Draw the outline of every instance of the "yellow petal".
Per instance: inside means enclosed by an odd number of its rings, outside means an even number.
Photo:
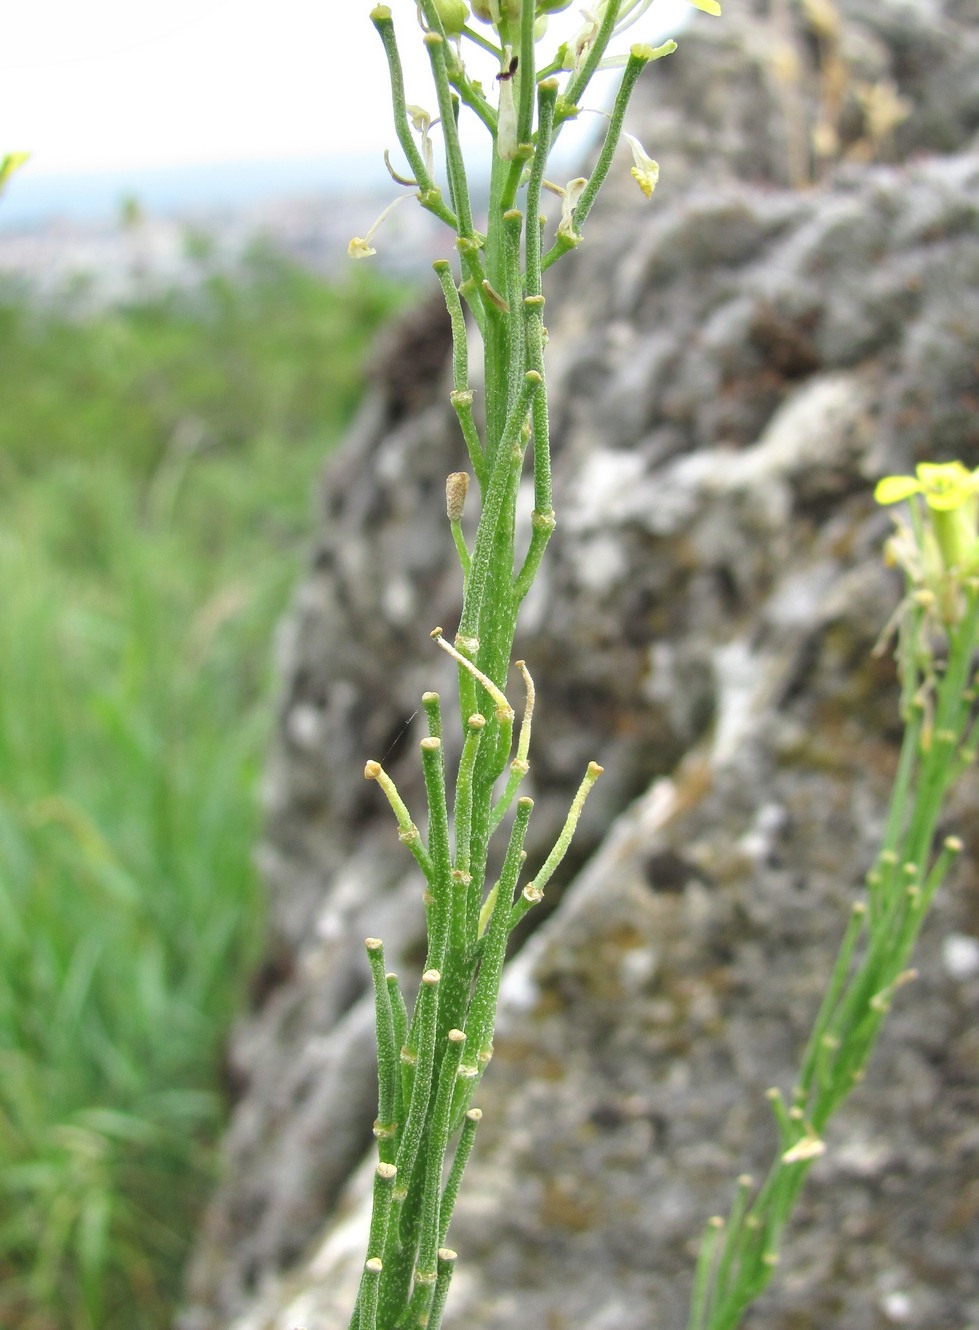
[[[658,182],[658,165],[654,162],[649,164],[653,169],[646,168],[640,169],[634,165],[630,170],[632,175],[637,182],[644,196],[650,198]]]
[[[722,11],[720,3],[716,0],[690,0],[690,3],[696,8],[704,12],[713,16],[721,16]]]
[[[638,139],[628,133],[624,133],[623,137],[627,142],[632,150],[634,165],[631,169],[631,173],[636,180],[646,198],[650,198],[659,180],[659,164],[647,154]]]
[[[405,108],[411,120],[413,129],[419,133],[425,133],[431,126],[432,122],[432,118],[429,112],[423,107],[413,104],[406,104]]]
[[[942,464],[922,463],[916,468],[917,476],[929,507],[939,511],[951,511],[963,505],[974,495],[976,488],[974,474],[969,472],[960,461]]]
[[[889,505],[907,499],[913,494],[921,491],[922,485],[916,478],[909,476],[888,476],[879,481],[875,489],[874,496],[876,502],[883,505]]]
[[[674,40],[670,39],[660,46],[654,47],[648,44],[636,43],[630,49],[630,55],[635,59],[640,59],[647,62],[656,60],[672,54],[677,48],[677,44]]]

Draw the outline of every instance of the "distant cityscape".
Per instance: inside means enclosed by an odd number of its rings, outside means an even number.
[[[82,287],[100,302],[124,299],[138,291],[184,285],[200,280],[199,255],[205,250],[223,264],[234,264],[255,242],[263,242],[324,275],[336,277],[350,261],[346,246],[354,233],[364,235],[398,190],[381,166],[369,159],[344,161],[286,161],[67,176],[14,177],[0,205],[0,279],[22,283],[46,299]],[[446,252],[446,231],[419,207],[406,205],[393,211],[373,241],[378,252],[372,262],[390,272],[407,275],[418,271]]]

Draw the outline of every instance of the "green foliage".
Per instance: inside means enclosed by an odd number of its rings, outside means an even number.
[[[12,292],[0,293],[0,1044],[0,1323],[30,1330],[150,1330],[170,1324],[182,1260],[213,1169],[213,1141],[225,1111],[219,1075],[222,1041],[241,1002],[261,937],[261,908],[251,857],[257,831],[256,778],[270,724],[268,646],[295,577],[308,531],[311,482],[357,399],[367,338],[403,295],[377,280],[337,290],[268,253],[255,252],[236,274],[206,266],[194,291],[152,296],[90,315],[42,306]]]

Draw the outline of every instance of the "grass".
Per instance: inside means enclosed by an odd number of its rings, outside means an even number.
[[[233,275],[201,257],[201,282],[192,293],[152,296],[85,316],[38,306],[21,292],[0,292],[0,1324],[33,1330],[152,1330],[170,1324],[193,1225],[214,1170],[214,1142],[226,1113],[219,1085],[222,1042],[241,1004],[262,937],[261,895],[250,858],[258,828],[255,787],[270,726],[269,644],[299,570],[310,525],[313,478],[356,403],[366,339],[404,294],[375,281],[337,290],[267,253],[256,253]]]

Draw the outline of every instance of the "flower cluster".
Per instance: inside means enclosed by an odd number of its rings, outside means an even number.
[[[960,461],[919,464],[914,475],[887,476],[876,485],[875,500],[883,506],[911,500],[911,524],[896,518],[896,531],[887,545],[888,560],[903,569],[920,603],[934,603],[940,620],[947,625],[956,623],[961,613],[961,593],[964,581],[979,574],[979,468],[970,472]]]
[[[672,54],[678,46],[671,38],[656,47],[637,42],[623,49],[622,36],[648,12],[654,0],[590,0],[590,7],[581,8],[582,23],[573,36],[559,43],[550,58],[536,59],[536,48],[546,35],[549,16],[571,8],[572,0],[500,0],[417,0],[418,20],[431,51],[442,46],[442,66],[457,108],[462,102],[482,120],[493,140],[497,159],[523,170],[525,183],[532,159],[539,148],[525,82],[538,85],[556,78],[560,80],[553,132],[555,138],[563,120],[579,115],[586,86],[597,70],[648,63]],[[396,173],[385,153],[388,170],[397,184],[416,188],[421,202],[452,226],[455,220],[443,205],[434,170],[431,130],[448,115],[445,95],[439,101],[440,116],[432,116],[421,108],[403,104],[416,144],[405,141],[406,118],[398,135],[412,168],[408,174]],[[575,181],[563,189],[543,183],[562,195],[565,205],[558,229],[558,239],[566,248],[580,240],[580,224],[598,187],[586,194],[581,215],[572,221],[568,211],[586,190]],[[658,182],[659,166],[633,134],[625,134],[634,161],[629,170],[645,198],[650,198]],[[465,44],[482,60],[488,54],[499,63],[494,86],[485,87],[468,67],[462,51]],[[387,209],[365,235],[351,241],[348,252],[352,258],[370,257],[376,252],[371,241]],[[392,34],[383,33],[396,88],[402,82]],[[721,14],[720,0],[689,0],[690,6],[714,16]],[[381,4],[371,14],[375,23],[390,23],[391,7]],[[608,132],[612,148],[622,132],[621,120]]]

